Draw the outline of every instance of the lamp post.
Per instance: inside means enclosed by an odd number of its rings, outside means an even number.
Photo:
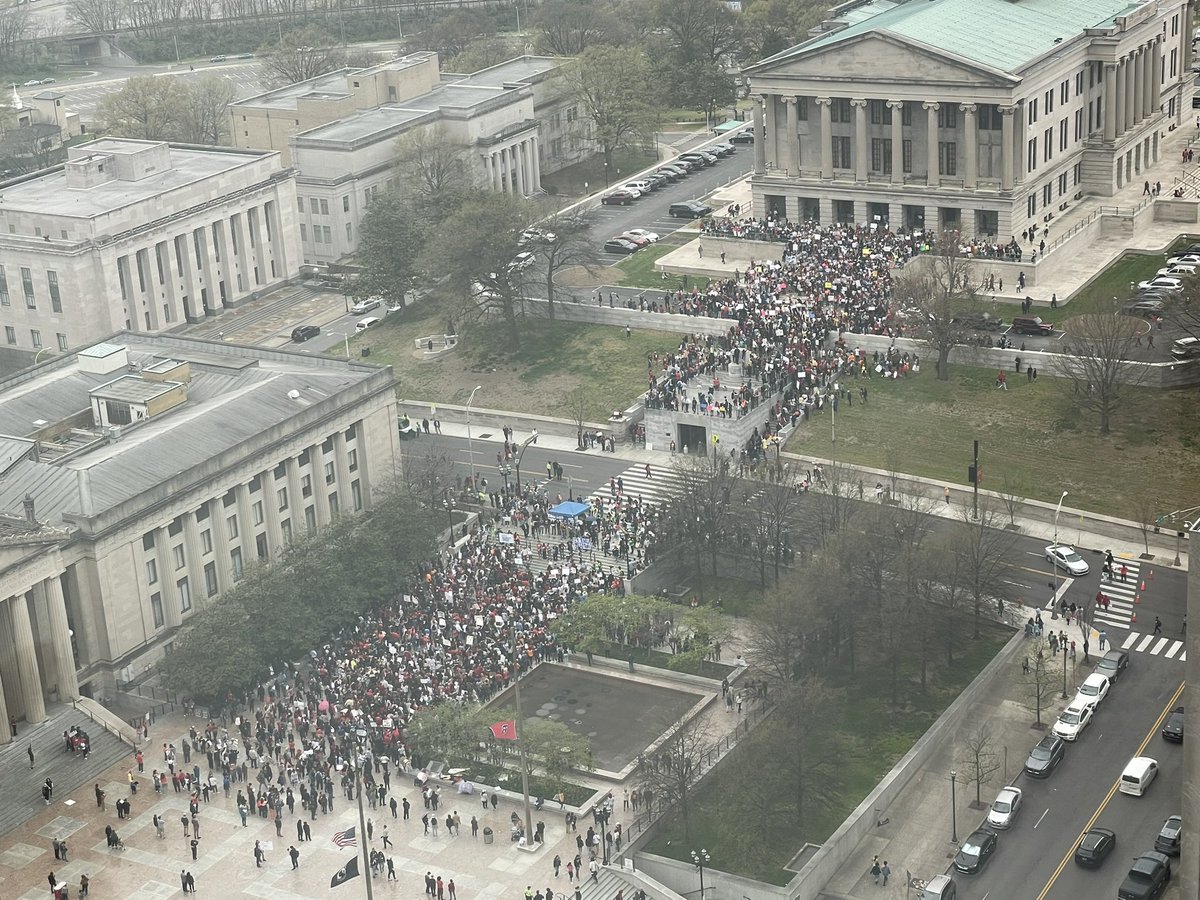
[[[700,899],[704,900],[704,867],[710,860],[710,856],[704,848],[699,851],[691,851],[691,857],[699,872],[700,886]]]
[[[481,384],[473,389],[466,405],[466,416],[469,460],[472,494],[475,494],[475,473],[471,424],[471,408],[476,392],[482,388]]]
[[[956,771],[951,771],[950,776],[952,803],[951,809],[952,815],[952,843],[958,844],[956,820],[956,781],[957,775]]]
[[[367,732],[363,729],[357,729],[356,734],[359,740],[359,746],[356,751],[355,768],[355,791],[357,799],[359,822],[359,836],[361,841],[364,882],[366,889],[367,900],[373,900],[372,875],[370,868],[369,843],[367,839],[365,817],[362,799],[364,767],[371,765],[372,757],[370,752],[366,745]]]
[[[450,547],[454,548],[453,518],[453,514],[456,507],[455,499],[450,495],[448,487],[446,496],[444,503],[448,516],[448,525],[449,535],[448,542]]]
[[[346,357],[349,361],[351,357],[348,340],[348,333],[336,332],[329,332],[331,334],[343,337]]]
[[[1058,566],[1052,551],[1051,555],[1052,581],[1053,594],[1051,600],[1052,610],[1052,619],[1057,619]],[[1058,547],[1058,522],[1062,504],[1068,492],[1064,490],[1061,495],[1055,510],[1053,524],[1053,546]]]
[[[831,409],[831,443],[836,444],[836,418],[837,400],[839,385],[835,382],[833,385],[833,392],[830,403]]]
[[[516,473],[517,489],[518,498],[523,498],[523,485],[521,480],[520,467],[523,454],[529,445],[537,442],[538,433],[535,429],[530,436],[524,440],[516,453],[514,457],[514,461]]]

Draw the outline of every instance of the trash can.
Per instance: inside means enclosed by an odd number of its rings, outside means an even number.
[[[368,345],[361,348],[361,357],[369,357],[371,353],[371,349]]]
[[[485,844],[492,844],[494,839],[493,830],[489,827],[485,827],[483,830],[483,838]]]

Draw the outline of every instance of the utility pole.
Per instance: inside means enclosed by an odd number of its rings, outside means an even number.
[[[520,758],[525,828],[525,848],[530,851],[534,850],[528,782],[527,752],[524,737],[524,728],[520,689],[521,673],[519,669],[518,634],[515,622],[512,629],[514,670],[513,674],[514,698],[516,709],[516,733]]]
[[[973,462],[970,473],[973,486],[973,518],[977,520],[979,516],[978,509],[979,485],[981,473],[979,463],[979,440],[973,440]]]

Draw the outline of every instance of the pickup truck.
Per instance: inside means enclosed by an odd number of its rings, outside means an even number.
[[[1135,858],[1127,876],[1120,886],[1117,895],[1119,900],[1157,900],[1165,892],[1171,877],[1170,859],[1160,852],[1150,851]]]

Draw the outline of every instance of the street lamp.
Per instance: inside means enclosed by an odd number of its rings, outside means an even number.
[[[345,353],[348,361],[351,357],[348,340],[348,333],[336,332],[329,332],[333,335],[342,336],[344,340]]]
[[[951,771],[950,776],[952,803],[952,843],[958,844],[956,820],[956,781],[957,775],[956,771]]]
[[[521,462],[523,454],[529,445],[537,442],[538,433],[535,429],[529,437],[524,440],[514,456],[514,461],[516,472],[516,479],[517,483],[516,487],[518,498],[523,498],[523,488],[520,471]]]
[[[472,391],[466,406],[466,413],[469,460],[472,493],[474,496],[475,490],[475,474],[472,437],[471,424],[471,407],[476,393],[482,386],[475,387]]]
[[[831,443],[836,444],[836,414],[839,385],[835,382],[832,387],[833,391],[831,402]]]
[[[699,872],[700,886],[700,899],[704,900],[704,867],[710,860],[710,856],[704,848],[698,852],[693,850],[690,855]]]
[[[361,842],[364,869],[365,873],[370,873],[369,841],[367,839],[365,816],[362,798],[364,783],[364,773],[372,763],[372,755],[367,746],[367,732],[360,728],[355,733],[358,738],[359,746],[356,751],[354,783],[356,789],[359,823],[359,833]],[[370,876],[364,879],[366,889],[367,900],[373,900],[373,891]]]
[[[1051,600],[1052,619],[1057,619],[1058,565],[1051,551],[1052,583],[1053,594]],[[1053,525],[1053,546],[1058,547],[1058,522],[1062,504],[1068,492],[1064,490],[1061,495],[1055,510]]]
[[[447,511],[448,517],[449,545],[452,549],[454,547],[453,514],[456,507],[455,499],[449,495],[449,489],[447,489],[447,495],[444,501],[444,505]]]

